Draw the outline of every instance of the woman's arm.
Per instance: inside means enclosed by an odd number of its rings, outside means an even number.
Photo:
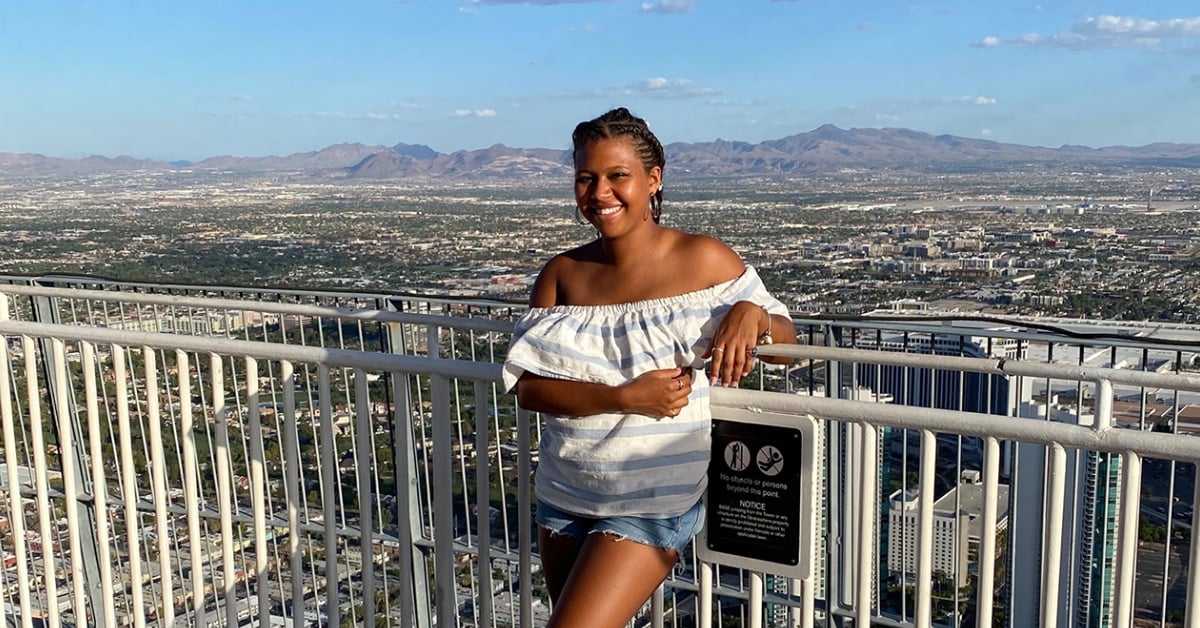
[[[773,343],[796,343],[795,326],[789,317],[772,315],[761,305],[751,301],[739,301],[732,306],[719,324],[710,348],[704,357],[710,359],[710,377],[713,384],[733,387],[740,378],[750,374],[755,357],[751,353],[769,329]],[[703,237],[695,240],[695,250],[689,257],[698,261],[702,271],[719,282],[740,276],[746,269],[739,255],[719,240]],[[761,356],[762,361],[778,364],[787,364],[791,359],[784,357]]]
[[[739,301],[733,305],[722,320],[714,336],[712,345],[704,357],[711,358],[710,377],[713,384],[719,383],[724,386],[735,386],[738,379],[749,374],[755,358],[750,351],[757,349],[759,341],[770,328],[772,343],[796,343],[794,324],[788,317],[770,315],[764,307],[751,301]],[[785,357],[762,356],[757,359],[776,364],[788,364],[792,359]]]
[[[515,385],[519,406],[530,410],[563,416],[586,416],[603,413],[633,413],[656,417],[673,416],[686,406],[691,389],[692,368],[674,368],[646,372],[626,385],[614,386],[549,378],[525,372]]]

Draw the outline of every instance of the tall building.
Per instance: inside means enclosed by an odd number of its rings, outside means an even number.
[[[960,370],[939,369],[865,364],[856,366],[853,373],[854,383],[891,395],[899,404],[993,414],[1007,415],[1013,407],[1009,379],[1006,375],[964,372]],[[888,332],[877,334],[860,333],[852,338],[843,338],[842,346],[860,349],[974,358],[1024,359],[1022,346],[1017,340],[987,336],[938,335]]]
[[[1120,503],[1121,462],[1119,456],[1095,452],[1067,450],[1066,484],[1061,551],[1058,624],[1080,628],[1109,628],[1114,626],[1116,533]],[[1010,584],[1013,591],[1012,627],[1039,624],[1042,583],[1042,558],[1044,551],[1041,524],[1046,513],[1046,484],[1049,473],[1049,454],[1045,447],[1019,443],[1015,448],[1011,469],[1012,497],[1011,561]],[[1094,425],[1094,415],[1079,413],[1075,408],[1059,405],[1052,396],[1047,404],[1025,402],[1020,405],[1020,415],[1031,420],[1046,420],[1084,425]]]
[[[944,574],[957,588],[966,585],[972,572],[970,565],[977,561],[983,526],[983,490],[980,471],[965,471],[958,485],[933,503],[933,572]],[[907,491],[896,490],[889,498],[888,564],[891,575],[905,581],[914,581],[917,575],[917,560],[916,549],[919,518],[919,490],[911,489]],[[998,489],[997,534],[1003,534],[1008,525],[1008,485],[1001,484]]]

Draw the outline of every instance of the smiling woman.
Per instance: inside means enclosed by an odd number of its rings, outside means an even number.
[[[714,238],[660,226],[665,160],[663,147],[643,120],[620,108],[578,125],[573,134],[577,210],[598,232],[596,240],[554,257],[544,266],[534,286],[530,311],[518,322],[504,369],[505,384],[515,389],[521,406],[545,414],[537,482],[539,546],[554,610],[550,626],[624,626],[661,583],[703,521],[702,503],[710,445],[709,384],[734,385],[751,370],[758,343],[795,341],[795,331],[785,306],[768,293],[756,274],[732,249]],[[708,378],[700,371],[710,359]]]

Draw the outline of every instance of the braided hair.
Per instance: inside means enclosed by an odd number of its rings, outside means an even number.
[[[659,140],[650,130],[644,119],[634,116],[624,106],[609,111],[594,119],[579,123],[572,134],[573,148],[576,155],[585,147],[599,140],[625,137],[630,140],[637,155],[648,173],[655,165],[662,170],[666,167],[664,150]],[[661,184],[651,197],[650,203],[652,219],[658,224],[660,218],[663,195]]]

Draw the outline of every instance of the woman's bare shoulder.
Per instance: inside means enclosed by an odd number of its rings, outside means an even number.
[[[739,254],[719,239],[701,234],[682,234],[679,249],[682,263],[687,267],[695,270],[695,275],[704,279],[708,285],[714,285],[735,279],[745,271],[745,265]]]
[[[530,301],[530,307],[552,307],[563,303],[562,286],[574,281],[581,265],[592,259],[595,254],[595,243],[591,242],[556,255],[546,262],[539,273],[532,290]]]

